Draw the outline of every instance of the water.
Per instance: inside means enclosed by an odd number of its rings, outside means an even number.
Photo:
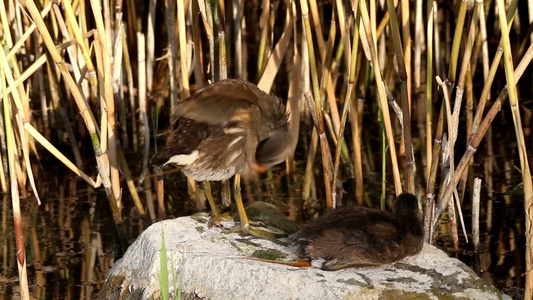
[[[23,216],[28,274],[31,296],[41,299],[94,299],[102,286],[107,272],[122,253],[105,195],[101,189],[95,191],[87,187],[86,183],[70,175],[40,181],[39,186],[43,205],[37,206],[35,198],[31,197],[21,200]],[[496,195],[492,200],[493,213],[487,224],[486,205],[482,205],[481,244],[479,251],[474,252],[470,243],[466,243],[461,234],[460,250],[454,250],[449,234],[440,234],[436,243],[451,256],[457,257],[471,267],[484,279],[514,298],[521,299],[523,295],[524,250],[525,242],[523,231],[523,203],[520,198],[506,195]],[[249,184],[242,189],[246,201],[265,201],[272,202],[294,220],[299,222],[322,210],[324,201],[308,201],[301,210],[303,202],[301,195],[302,172],[297,169],[295,181],[288,181],[282,168],[277,166],[268,178],[257,184]],[[10,196],[4,195],[2,199],[2,233],[0,237],[1,257],[0,300],[18,298],[18,282]],[[196,204],[190,201],[183,176],[176,172],[165,174],[166,210],[167,219],[190,214],[196,210]],[[124,230],[129,244],[151,223],[150,217],[141,217],[132,204],[131,198],[125,188],[123,199]],[[139,193],[143,201],[153,193],[152,189],[156,186],[154,177],[149,177]],[[213,184],[213,194],[220,200],[220,184]],[[375,204],[380,195],[370,195],[370,202]],[[467,202],[462,210],[470,214]],[[470,220],[467,214],[465,221],[468,225]],[[347,193],[343,199],[348,199],[351,194]],[[314,192],[320,197],[321,191]]]

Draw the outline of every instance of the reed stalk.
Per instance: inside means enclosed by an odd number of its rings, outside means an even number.
[[[192,40],[194,47],[194,69],[195,81],[198,88],[203,88],[205,81],[205,76],[203,68],[203,57],[202,44],[200,22],[198,15],[199,11],[198,2],[196,1],[191,2],[192,8],[192,16],[197,16],[192,18],[193,19],[192,30]]]
[[[402,33],[402,47],[410,50],[403,52],[403,56],[405,72],[407,89],[407,96],[409,111],[411,111],[412,85],[413,80],[412,75],[412,40],[410,27],[411,25],[411,11],[409,3],[409,0],[401,0],[401,13],[402,19],[401,23]],[[408,160],[412,158],[414,163],[414,155],[409,153],[406,146],[406,159]],[[407,182],[409,186],[409,174],[407,174],[408,177]],[[410,139],[404,141],[411,143]],[[408,168],[406,173],[410,173]],[[409,135],[410,133],[410,124],[409,126]],[[403,81],[401,84],[403,85]],[[412,144],[410,147],[412,148]],[[408,156],[412,156],[411,158]]]
[[[410,55],[404,54],[401,40],[398,21],[395,12],[394,4],[392,0],[387,0],[387,5],[390,18],[390,23],[391,27],[396,60],[398,66],[401,95],[402,117],[403,125],[402,129],[405,146],[406,182],[406,190],[410,193],[415,193],[415,171],[414,152],[412,147],[411,132],[411,125],[410,92],[410,85],[407,83],[410,82],[410,66],[408,69],[403,59],[410,61]],[[408,37],[407,45],[409,45],[408,49],[410,49],[410,37]],[[405,5],[402,0],[402,16]],[[404,27],[404,33],[405,35],[405,25]]]
[[[509,101],[511,108],[517,141],[522,174],[522,178],[524,186],[524,206],[526,214],[525,220],[526,252],[526,274],[525,293],[524,298],[529,299],[533,298],[533,184],[528,160],[526,147],[520,112],[518,103],[518,99],[513,61],[507,21],[505,17],[505,3],[501,0],[496,0],[499,16],[499,21],[502,37],[502,41],[504,52],[504,64],[509,96]]]
[[[268,60],[265,64],[264,71],[257,85],[261,89],[267,93],[270,93],[275,78],[279,71],[285,55],[289,46],[293,33],[292,27],[293,19],[289,9],[287,9],[286,14],[286,20],[284,29],[282,34],[280,38]]]
[[[392,164],[393,175],[395,191],[398,196],[402,192],[402,188],[398,165],[396,151],[392,129],[391,121],[383,79],[379,65],[376,47],[374,39],[372,35],[372,31],[370,27],[370,21],[368,12],[365,1],[359,1],[361,20],[363,24],[366,40],[361,39],[361,41],[364,45],[368,40],[368,47],[370,50],[371,56],[377,87],[379,99],[381,106],[385,128],[386,136]]]
[[[214,35],[213,16],[211,7],[210,0],[201,1],[203,0],[198,0],[199,7],[204,21],[204,26],[208,37],[209,47],[210,68],[211,78],[211,83],[214,83],[216,79],[215,76],[215,54]]]
[[[8,48],[13,48],[13,40],[11,36],[11,32],[9,26],[9,22],[4,2],[0,3],[0,20],[2,24],[2,31],[4,36],[3,37],[7,44]]]
[[[261,4],[262,11],[261,15],[259,19],[259,27],[261,30],[261,35],[258,54],[258,59],[257,63],[258,73],[261,74],[263,73],[265,57],[266,57],[266,52],[268,32],[269,27],[267,23],[270,12],[270,6],[268,0],[263,0]]]
[[[178,0],[177,5],[178,33],[179,41],[181,76],[180,78],[181,82],[181,97],[184,99],[190,97],[189,78],[187,55],[187,48],[185,20],[185,15],[184,0]]]
[[[351,49],[349,32],[346,19],[346,15],[344,5],[344,1],[340,0],[335,0],[335,5],[338,21],[339,26],[339,30],[341,34],[341,39],[343,47],[343,52],[346,66],[349,66],[352,58],[350,49]]]
[[[489,98],[491,88],[499,65],[503,54],[503,38],[501,38],[499,43],[487,76],[485,79],[485,83],[481,94],[474,118],[472,129],[472,132],[476,132],[481,122],[483,116],[483,112],[485,108],[486,102]],[[506,15],[507,17],[507,24],[511,24],[518,4],[518,0],[513,0],[510,5]]]
[[[1,56],[2,60],[1,66],[2,64],[4,78],[6,79],[11,88],[12,92],[12,96],[17,109],[16,118],[19,131],[20,145],[22,149],[24,161],[28,167],[27,171],[27,175],[35,195],[36,199],[39,205],[41,202],[36,187],[30,160],[29,156],[29,152],[26,133],[24,130],[24,124],[29,124],[26,116],[27,114],[24,109],[19,90],[15,87],[14,82],[13,75],[10,68],[5,56],[5,54],[2,50]],[[8,101],[8,97],[4,97],[3,101]],[[11,111],[5,112],[10,114]]]
[[[426,148],[426,172],[424,173],[428,183],[430,175],[430,166],[432,165],[433,155],[432,157],[433,152],[431,140],[433,133],[433,57],[433,43],[434,21],[434,16],[436,9],[433,5],[434,0],[427,0],[426,4],[427,8],[427,29],[426,33],[427,37],[426,52],[426,88],[425,99],[426,135],[425,133],[426,138],[425,142]]]
[[[234,52],[235,56],[234,61],[236,78],[242,78],[243,72],[243,57],[242,53],[243,49],[243,37],[242,28],[243,12],[244,0],[233,0],[232,5],[233,22],[234,40]]]
[[[125,177],[128,188],[134,204],[138,211],[141,216],[145,216],[146,212],[143,206],[139,196],[128,165],[123,149],[119,146],[117,147],[120,165]]]
[[[328,208],[332,208],[333,206],[332,190],[330,176],[330,169],[331,155],[325,134],[324,129],[322,105],[321,105],[319,84],[318,79],[318,71],[315,58],[312,34],[309,18],[309,11],[306,0],[300,0],[301,11],[305,27],[306,35],[305,37],[307,42],[309,58],[309,62],[311,73],[313,91],[317,122],[317,133],[320,139],[322,161],[324,173],[324,177],[326,198]]]
[[[97,24],[102,23],[102,17],[99,13],[100,9],[98,1],[93,0],[91,4],[95,18],[98,34],[95,48],[97,53],[96,56],[101,58],[100,62],[97,60],[98,75],[102,76],[103,85],[100,85],[101,112],[102,124],[100,128],[102,130],[101,135],[102,147],[101,151],[107,153],[106,157],[110,175],[111,185],[111,190],[119,208],[122,208],[121,197],[121,192],[118,163],[116,144],[116,136],[115,103],[113,95],[111,62],[113,61],[112,45],[110,36],[111,32],[109,21],[109,12],[104,9],[105,17],[105,28]]]
[[[100,175],[109,200],[115,224],[119,227],[122,223],[122,219],[116,205],[115,199],[111,189],[111,184],[108,165],[106,161],[107,155],[101,151],[100,142],[95,125],[83,98],[79,90],[66,67],[61,56],[55,47],[54,43],[34,3],[30,1],[22,0],[23,3],[32,17],[52,58],[61,72],[65,82],[75,101],[89,133],[91,137],[91,139],[96,156],[97,164]]]
[[[98,84],[95,68],[90,57],[89,51],[85,45],[83,36],[70,3],[70,0],[62,0],[64,9],[67,16],[67,20],[78,43],[79,49],[80,49],[84,59],[84,62],[87,68],[92,88],[92,95],[96,95]],[[98,31],[101,36],[106,36],[102,35],[105,31],[100,22],[99,15],[99,11],[95,16],[96,23]],[[98,3],[95,7],[92,4],[93,9],[93,13],[100,8]],[[93,3],[96,4],[97,2]]]
[[[153,94],[153,89],[152,91],[154,76],[155,46],[155,36],[156,12],[156,8],[157,0],[150,0],[148,4],[147,29],[146,27],[146,84],[148,93]]]
[[[148,169],[151,146],[157,146],[159,136],[152,134],[174,117],[176,104],[193,90],[227,77],[246,79],[250,73],[261,90],[287,99],[293,153],[286,162],[287,171],[280,177],[267,173],[267,193],[290,190],[290,217],[304,219],[322,212],[316,203],[326,197],[327,207],[356,204],[378,207],[379,188],[382,192],[381,206],[385,209],[391,188],[423,194],[425,241],[435,242],[438,233],[452,234],[455,248],[465,247],[454,225],[457,211],[465,233],[460,205],[471,190],[479,193],[479,183],[472,174],[484,172],[486,202],[481,204],[482,210],[472,209],[472,236],[474,249],[481,250],[478,217],[486,219],[486,232],[500,227],[493,214],[493,192],[505,193],[516,180],[512,162],[501,163],[490,156],[497,152],[512,160],[512,153],[507,153],[509,136],[494,149],[490,127],[509,93],[511,109],[503,110],[502,118],[513,120],[526,190],[526,225],[508,229],[512,238],[527,233],[526,267],[516,264],[517,274],[525,273],[526,297],[531,297],[533,287],[531,239],[533,235],[530,173],[526,150],[531,117],[524,101],[521,106],[516,95],[529,95],[528,85],[515,85],[533,55],[530,48],[533,25],[514,18],[519,0],[510,0],[507,12],[503,12],[503,1],[458,1],[438,7],[437,0],[340,1],[306,0],[295,1],[185,0],[161,2],[163,11],[158,13],[156,1],[150,0],[140,7],[136,1],[67,0],[35,2],[10,0],[0,3],[0,28],[5,49],[0,56],[3,85],[0,101],[9,106],[9,131],[0,117],[0,187],[5,191],[16,188],[19,199],[38,189],[38,197],[49,199],[54,191],[31,178],[42,176],[39,166],[42,146],[89,185],[90,210],[82,225],[82,244],[100,242],[91,226],[95,215],[94,188],[103,184],[121,242],[126,247],[122,229],[122,206],[128,216],[129,234],[141,233],[144,224],[136,219],[147,211],[152,222],[181,212],[182,207],[192,212],[205,209],[202,192],[194,181],[188,180],[189,193],[197,204],[177,202],[175,184],[169,185],[164,195],[162,170]],[[92,246],[81,254],[81,291],[67,294],[85,299],[94,297],[104,272],[110,267],[101,249]],[[66,229],[73,220],[68,211],[77,202],[67,196],[76,192],[76,179],[59,180],[59,204],[46,203],[45,211]],[[15,238],[3,248],[4,266],[13,268],[21,261],[7,259],[16,243]],[[504,80],[500,67],[504,67],[508,85],[495,101],[491,94],[492,86]],[[120,179],[125,183],[134,205],[120,205]],[[34,230],[30,234],[37,251],[34,258],[46,257]],[[472,158],[485,135],[483,163]],[[70,243],[68,229],[57,238],[67,241],[56,248],[65,251]],[[97,164],[84,156],[89,138]],[[514,45],[515,58],[525,55],[513,71],[510,43]],[[341,184],[355,191],[355,197],[342,198]],[[301,187],[304,203],[300,209],[293,193]],[[245,185],[247,199],[253,200],[258,192]],[[519,244],[499,240],[499,246],[519,249]],[[320,151],[322,168],[315,169],[316,151]],[[465,153],[453,153],[464,146],[463,135],[467,142]],[[167,46],[157,37],[158,32],[168,38]],[[504,181],[492,181],[502,169]],[[499,30],[510,35],[493,40]],[[450,224],[438,223],[444,212]],[[420,168],[423,179],[417,180],[415,166]],[[435,76],[446,80],[435,87]],[[533,9],[532,0],[520,6]],[[45,290],[37,288],[33,294],[38,297]],[[351,134],[352,141],[346,143],[344,134]],[[224,182],[221,189],[229,190],[229,182]],[[522,286],[522,278],[516,277],[516,285]],[[131,157],[143,159],[136,162],[127,162]],[[413,133],[410,122],[419,126]],[[346,132],[348,117],[352,128]],[[495,15],[497,22],[486,24]],[[278,182],[288,183],[278,190]],[[506,195],[505,201],[516,201]]]
[[[17,264],[20,292],[20,297],[24,300],[30,299],[29,292],[26,261],[26,254],[24,242],[23,223],[20,204],[19,192],[17,182],[17,177],[15,165],[15,144],[14,131],[11,124],[10,106],[8,100],[6,90],[6,83],[4,79],[7,70],[9,73],[8,64],[5,64],[5,55],[2,49],[2,63],[0,66],[0,78],[4,97],[2,101],[3,105],[5,128],[7,142],[8,164],[12,207],[13,211],[14,231],[17,253]]]
[[[356,64],[358,55],[359,37],[359,30],[358,26],[354,26],[354,30],[352,47],[352,51],[351,55],[352,59],[350,63],[348,83],[342,112],[341,125],[338,133],[337,144],[335,155],[333,177],[333,183],[337,182],[337,177],[344,133],[345,124],[347,119],[349,110],[351,109],[351,114],[357,115],[358,113],[352,101],[353,97],[352,95],[355,83],[356,69]],[[354,142],[354,162],[357,162],[354,166],[356,179],[356,202],[360,205],[363,201],[363,182],[361,166],[361,152],[359,140],[359,127],[357,121],[358,116],[354,116],[352,124],[353,124],[352,130],[354,130],[354,140],[357,139],[357,143]],[[356,25],[358,20],[356,16]],[[336,189],[332,192],[336,193]],[[354,10],[354,15],[357,13]]]
[[[168,52],[167,61],[169,68],[170,80],[169,84],[170,94],[170,113],[173,118],[176,113],[176,108],[178,101],[178,95],[177,88],[178,86],[176,76],[176,57],[175,28],[175,21],[176,15],[175,11],[176,7],[173,1],[169,0],[165,0],[165,5],[166,11],[165,15],[166,21],[168,44]],[[149,142],[149,139],[146,139],[145,142]]]
[[[139,118],[143,124],[140,129],[143,133],[142,138],[143,152],[142,171],[139,177],[139,183],[143,183],[142,182],[148,173],[148,166],[150,142],[150,131],[147,108],[146,97],[146,79],[143,74],[146,74],[145,49],[145,39],[144,34],[137,32],[137,66],[139,74],[138,79]],[[169,71],[174,71],[171,67]],[[171,110],[171,115],[173,114]]]
[[[479,223],[480,203],[481,187],[481,178],[475,178],[474,185],[472,201],[472,238],[475,251],[478,251],[479,247],[480,240]]]
[[[458,16],[455,22],[455,29],[450,57],[448,74],[447,81],[454,83],[455,81],[457,66],[457,62],[459,54],[460,47],[462,35],[464,28],[464,24],[466,16],[468,5],[468,1],[461,1],[460,7],[459,9]]]
[[[502,104],[506,100],[508,93],[508,86],[504,87],[480,124],[478,131],[474,132],[471,136],[465,152],[458,165],[457,166],[453,175],[454,180],[458,180],[462,174],[476,150],[489,127],[492,121],[501,109]],[[448,185],[443,193],[443,197],[439,197],[439,203],[435,206],[435,210],[433,216],[433,225],[437,222],[449,200],[454,188],[452,185]],[[516,68],[514,74],[514,82],[517,83],[523,74],[523,73],[533,58],[533,45],[531,45],[522,59]]]

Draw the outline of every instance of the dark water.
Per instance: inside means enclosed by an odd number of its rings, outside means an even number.
[[[42,205],[38,206],[34,197],[21,199],[29,282],[32,296],[41,299],[94,299],[104,282],[106,273],[122,253],[105,195],[101,189],[93,190],[74,176],[67,175],[54,178],[43,178],[39,183]],[[523,298],[523,274],[525,243],[523,231],[523,204],[518,197],[496,194],[492,200],[492,217],[488,225],[486,212],[488,200],[482,205],[481,244],[479,251],[475,252],[460,231],[460,249],[455,251],[449,234],[443,233],[437,238],[437,244],[452,256],[457,257],[475,270],[482,278],[516,299]],[[246,184],[243,189],[243,195],[247,203],[260,200],[274,203],[292,219],[301,222],[323,208],[323,201],[303,201],[301,197],[302,171],[298,171],[288,181],[284,168],[277,166],[272,173],[257,184]],[[0,236],[1,260],[0,300],[16,298],[18,294],[18,282],[10,196],[4,195],[2,199],[2,232]],[[166,218],[172,218],[197,212],[196,204],[189,199],[184,178],[178,171],[165,174]],[[152,222],[149,217],[141,218],[133,205],[128,190],[123,189],[123,205],[124,227],[127,240],[130,244]],[[154,197],[155,177],[149,177],[138,191],[143,201],[148,197]],[[220,201],[220,184],[214,183],[213,190],[215,197]],[[470,224],[468,203],[465,202],[466,224]],[[350,198],[350,185],[346,184],[344,200]],[[369,202],[374,204],[379,195],[369,195]],[[318,199],[321,192],[316,191]]]

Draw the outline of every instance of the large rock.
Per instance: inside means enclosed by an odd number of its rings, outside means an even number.
[[[163,235],[165,240],[169,286],[170,293],[180,290],[184,299],[396,299],[511,299],[485,282],[459,260],[449,257],[442,251],[430,245],[425,245],[421,253],[392,265],[369,268],[355,268],[332,272],[311,267],[299,268],[247,259],[249,257],[270,254],[290,260],[296,260],[294,247],[285,246],[269,241],[235,233],[227,234],[220,228],[207,228],[207,215],[203,214],[163,221],[152,225],[144,231],[109,272],[105,285],[99,295],[100,299],[159,299],[161,294],[159,278],[160,270],[160,257]],[[223,222],[226,228],[234,226],[233,222]]]

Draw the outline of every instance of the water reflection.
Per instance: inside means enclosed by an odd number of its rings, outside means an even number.
[[[102,286],[107,272],[122,254],[104,192],[88,189],[86,184],[72,176],[68,176],[41,182],[43,204],[38,207],[34,198],[22,199],[24,226],[31,296],[41,299],[94,299]],[[496,194],[491,204],[494,215],[488,219],[485,213],[490,207],[482,203],[482,215],[486,219],[481,225],[481,232],[487,232],[481,239],[481,247],[477,253],[470,246],[461,239],[460,250],[455,251],[445,225],[437,243],[452,256],[457,257],[473,268],[484,280],[514,297],[522,298],[524,254],[523,212],[522,202],[515,196]],[[291,219],[301,222],[322,209],[318,204],[314,206],[309,201],[302,210],[301,180],[294,180],[285,175],[285,170],[278,166],[264,181],[257,183],[248,183],[243,190],[245,199],[248,203],[259,200],[274,203]],[[13,224],[10,198],[4,194],[2,201],[1,261],[0,300],[17,298],[18,292],[17,268],[15,258],[15,244],[13,236]],[[179,172],[165,174],[165,198],[167,219],[193,213],[199,208],[190,200],[185,179]],[[123,211],[125,232],[130,243],[153,221],[149,216],[142,218],[133,205],[129,195],[125,192]],[[149,177],[140,193],[142,201],[152,196],[152,188],[156,186],[155,177]],[[213,183],[213,192],[220,199],[221,185]],[[320,196],[321,191],[312,191]],[[463,211],[470,211],[467,205]]]

